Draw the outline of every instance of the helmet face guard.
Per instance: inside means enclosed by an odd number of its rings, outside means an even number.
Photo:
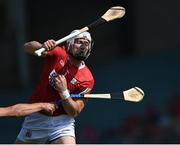
[[[91,36],[89,32],[84,32],[76,36],[75,37],[68,40],[67,41],[67,52],[73,57],[79,60],[86,60],[89,56],[91,52],[92,47],[93,45]],[[90,42],[88,51],[85,53],[83,53],[79,50],[78,50],[75,55],[73,52],[73,46],[75,42],[76,38],[77,40],[78,38],[82,38],[86,39]],[[77,30],[75,30],[70,33],[74,33],[75,31],[79,31]]]

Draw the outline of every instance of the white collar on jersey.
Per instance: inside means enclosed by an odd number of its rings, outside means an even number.
[[[85,63],[86,62],[82,61],[79,66],[78,69],[81,69],[85,67]]]

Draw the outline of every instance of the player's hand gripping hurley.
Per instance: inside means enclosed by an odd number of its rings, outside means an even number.
[[[124,8],[120,6],[114,6],[116,7],[111,7],[103,16],[89,25],[84,27],[78,31],[77,31],[74,33],[68,35],[56,41],[56,45],[61,44],[61,43],[66,41],[67,40],[72,38],[78,35],[79,35],[79,34],[92,29],[97,27],[98,26],[114,20],[117,19],[122,18],[125,14],[125,8]],[[41,56],[42,55],[42,51],[43,52],[47,49],[43,48],[41,48],[37,50],[36,49],[35,53],[37,56]]]

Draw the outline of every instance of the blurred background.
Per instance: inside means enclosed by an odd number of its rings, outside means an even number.
[[[0,58],[0,106],[7,106],[15,104],[28,102],[28,99],[38,80],[43,64],[43,59],[27,55],[23,50],[23,44],[27,41],[36,40],[43,42],[49,39],[59,39],[69,34],[72,30],[81,28],[89,24],[106,12],[106,10],[113,6],[119,5],[126,8],[126,16],[119,20],[102,26],[91,32],[95,43],[92,54],[86,62],[94,75],[95,81],[94,93],[121,92],[132,87],[137,86],[143,89],[146,95],[143,101],[139,103],[134,103],[110,100],[90,100],[80,116],[76,118],[76,129],[77,143],[111,143],[180,143],[180,76],[180,26],[180,0],[174,0],[113,0],[95,1],[97,0],[86,1],[78,0],[74,1],[56,0],[47,1],[41,0],[36,1],[30,0],[0,0],[0,47],[1,51]],[[13,143],[20,130],[24,118],[7,118],[0,118],[0,143]]]

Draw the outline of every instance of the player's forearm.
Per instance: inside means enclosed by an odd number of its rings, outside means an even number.
[[[65,100],[64,99],[62,103],[63,107],[67,114],[73,117],[75,117],[79,115],[82,109],[82,107],[75,101],[71,98],[69,98]]]
[[[30,53],[28,54],[34,55],[34,52],[42,46],[42,44],[36,41],[32,41],[28,42],[24,44],[24,48],[25,52]]]
[[[43,108],[43,104],[41,103],[36,103],[32,104],[17,104],[10,107],[9,108],[10,112],[9,110],[9,115],[7,116],[17,116],[15,117],[25,116],[35,112],[41,111]]]
[[[1,107],[0,110],[0,117],[9,116],[9,113],[11,113],[11,111],[10,107]]]

